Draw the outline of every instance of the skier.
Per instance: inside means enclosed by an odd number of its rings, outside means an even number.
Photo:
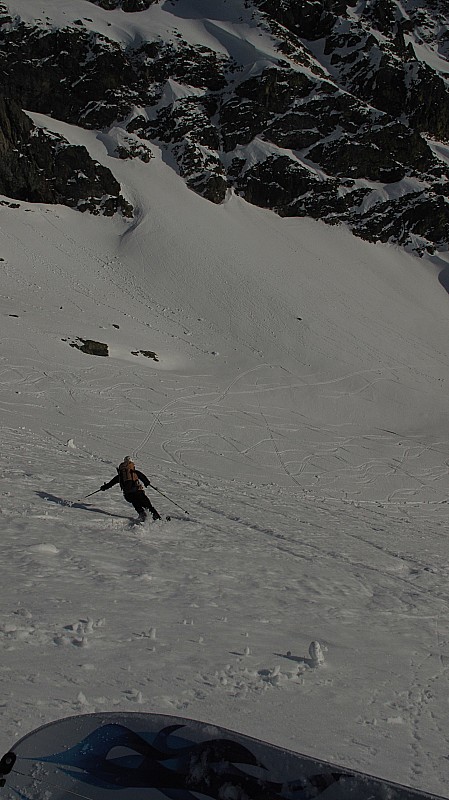
[[[146,475],[136,469],[131,457],[126,456],[117,469],[118,474],[107,483],[105,483],[100,487],[100,491],[104,491],[119,483],[126,501],[132,504],[138,514],[141,521],[145,520],[147,516],[145,509],[147,509],[153,514],[153,520],[159,520],[161,517],[146,495],[140,482],[141,480],[146,488],[151,485]]]

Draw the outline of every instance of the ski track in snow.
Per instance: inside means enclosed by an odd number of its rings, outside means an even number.
[[[447,730],[449,636],[447,523],[448,423],[448,302],[434,268],[392,248],[368,245],[341,230],[305,220],[281,220],[234,197],[218,208],[192,194],[156,153],[149,166],[110,159],[94,132],[77,132],[93,155],[102,159],[139,202],[139,225],[88,217],[66,209],[22,204],[19,210],[0,206],[2,352],[0,362],[2,575],[0,612],[1,746],[5,752],[18,737],[40,724],[74,713],[126,709],[172,712],[227,726],[287,747],[447,796],[449,737]],[[84,498],[115,474],[115,465],[128,452],[156,486],[189,514],[149,489],[152,502],[173,520],[136,526],[118,489]],[[110,358],[94,358],[69,346],[78,336],[108,343]],[[321,643],[326,663],[317,667],[308,654],[311,640]],[[157,352],[158,363],[132,354],[141,350]]]
[[[258,383],[251,392],[248,385],[261,371],[247,370],[242,383],[236,379],[215,395],[189,378],[188,394],[162,407],[138,448],[160,449],[165,491],[191,510],[188,519],[175,512],[171,522],[132,527],[118,492],[73,502],[80,485],[91,486],[99,461],[88,449],[64,445],[51,434],[30,436],[28,428],[5,431],[1,471],[13,481],[14,490],[2,497],[3,559],[14,579],[2,604],[0,642],[3,650],[2,681],[13,697],[3,707],[5,745],[22,732],[23,718],[37,724],[67,714],[119,708],[154,709],[212,719],[225,708],[224,719],[256,734],[258,713],[271,720],[272,709],[281,703],[288,724],[273,724],[271,739],[301,749],[291,717],[306,715],[309,751],[365,769],[385,760],[384,745],[403,728],[408,734],[400,740],[409,768],[399,777],[417,785],[438,772],[438,763],[449,743],[440,702],[447,689],[447,601],[446,510],[440,480],[444,441],[431,446],[398,444],[395,434],[348,438],[326,445],[327,471],[333,473],[332,458],[341,450],[379,449],[371,478],[365,462],[333,474],[332,487],[352,484],[367,498],[397,475],[412,474],[417,483],[406,501],[392,500],[390,490],[380,499],[352,500],[321,494],[326,484],[300,490],[308,465],[322,457],[323,447],[317,447],[291,472],[292,454],[282,452],[283,428],[294,436],[277,396],[284,391]],[[343,727],[348,740],[341,746],[310,719],[311,710],[344,702],[351,694],[351,712]],[[326,650],[326,666],[315,668],[308,656],[308,642],[317,636]],[[276,404],[261,411],[260,398],[268,392],[276,394]],[[428,525],[432,531],[432,553],[421,547]],[[229,477],[228,463],[245,475],[244,481]],[[206,474],[211,464],[221,464],[224,476]],[[368,618],[370,631],[362,646],[359,636]],[[226,437],[208,429],[218,419]],[[244,391],[244,411],[233,395]],[[273,479],[262,486],[256,482],[264,473]],[[103,464],[100,479],[108,478],[111,468]],[[153,493],[153,500],[160,509],[164,500]],[[435,754],[434,732],[441,738]],[[233,427],[245,430],[238,440]]]

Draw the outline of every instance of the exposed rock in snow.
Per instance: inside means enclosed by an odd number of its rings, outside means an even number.
[[[13,0],[1,4],[4,23],[0,32],[0,63],[3,94],[23,109],[39,112],[90,129],[122,131],[111,154],[121,159],[139,159],[151,166],[151,141],[158,145],[191,189],[213,203],[223,203],[231,189],[252,203],[274,210],[284,216],[311,216],[331,223],[344,222],[358,235],[372,240],[395,241],[418,250],[446,247],[449,241],[448,166],[426,143],[425,135],[441,141],[449,137],[448,39],[445,7],[436,1],[419,7],[413,1],[379,0],[368,3],[335,1],[322,4],[284,0],[242,0],[223,11],[210,7],[183,6],[182,11],[158,0],[91,0],[101,11],[101,32],[92,20],[52,21],[51,15],[32,24],[28,15],[15,14]],[[0,183],[2,193],[23,200],[65,203],[95,213],[133,213],[110,172],[98,164],[89,166],[80,148],[55,145],[56,169],[44,154],[48,137],[42,130],[29,142],[12,131],[18,154],[11,159],[14,176]],[[190,15],[195,35],[178,23]],[[419,191],[408,189],[410,176],[420,182]],[[124,11],[120,29],[112,12]],[[16,163],[23,152],[41,154]],[[127,14],[133,22],[128,31]]]

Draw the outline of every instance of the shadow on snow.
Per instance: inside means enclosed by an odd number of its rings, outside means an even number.
[[[127,516],[106,511],[100,508],[81,502],[73,502],[45,492],[37,491],[36,494],[47,502],[51,502],[60,505],[68,507],[87,511],[121,519],[130,519]]]

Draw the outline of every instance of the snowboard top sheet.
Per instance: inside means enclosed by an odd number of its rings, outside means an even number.
[[[65,718],[43,726],[21,739],[2,760],[4,786],[0,790],[0,800],[73,800],[77,797],[92,800],[109,800],[115,796],[120,800],[201,800],[211,798],[218,800],[382,800],[431,800],[434,796],[418,790],[347,769],[206,723],[179,717],[148,713],[96,713]]]

